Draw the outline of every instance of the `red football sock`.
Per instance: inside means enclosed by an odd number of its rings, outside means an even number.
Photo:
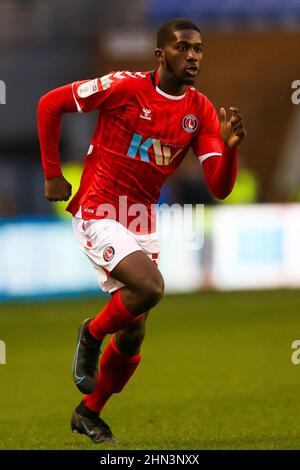
[[[103,354],[100,361],[100,371],[98,377],[98,382],[96,388],[92,394],[84,396],[83,401],[85,406],[92,410],[100,413],[107,402],[113,393],[120,393],[135,371],[141,359],[141,357],[139,353],[133,356],[129,356],[119,351],[116,344],[114,336],[113,336],[110,341]]]
[[[99,340],[103,340],[106,334],[112,334],[129,325],[135,321],[136,317],[128,311],[123,302],[121,298],[121,289],[115,293],[111,299],[96,317],[90,322],[89,327],[89,331],[93,336]]]

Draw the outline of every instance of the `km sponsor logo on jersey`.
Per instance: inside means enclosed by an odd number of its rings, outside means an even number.
[[[155,159],[157,165],[169,165],[177,156],[184,148],[177,148],[172,155],[172,147],[162,145],[162,143],[158,140],[150,137],[143,141],[143,136],[138,134],[134,133],[130,146],[126,155],[135,159],[139,155],[142,161],[146,162],[150,162],[149,149],[153,148]]]

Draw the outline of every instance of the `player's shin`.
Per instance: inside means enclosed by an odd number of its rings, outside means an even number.
[[[140,362],[141,358],[140,353],[129,356],[119,351],[114,337],[112,337],[101,358],[100,363],[100,370],[96,387],[93,393],[89,395],[85,395],[83,399],[84,405],[91,410],[100,413],[112,394],[121,392],[135,371]]]

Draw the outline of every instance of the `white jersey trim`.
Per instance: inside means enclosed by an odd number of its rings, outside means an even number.
[[[89,155],[93,152],[94,146],[92,143],[89,147],[87,154],[88,155]]]
[[[198,158],[201,164],[208,158],[212,156],[222,156],[222,153],[215,152],[211,152],[200,156],[198,156]]]
[[[183,95],[177,95],[179,96],[174,95],[170,95],[164,92],[157,86],[156,87],[156,91],[163,96],[169,99],[174,100],[179,100],[184,98],[186,94],[185,92]]]
[[[81,113],[83,112],[77,100],[76,99],[74,92],[74,88],[73,88],[75,83],[76,82],[72,83],[72,92],[73,96],[78,112]]]

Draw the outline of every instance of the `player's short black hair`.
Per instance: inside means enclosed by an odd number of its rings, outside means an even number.
[[[157,48],[164,48],[167,43],[171,40],[174,32],[186,29],[190,29],[198,31],[201,35],[201,31],[197,25],[191,21],[187,19],[181,18],[175,18],[168,21],[161,25],[157,33]]]

